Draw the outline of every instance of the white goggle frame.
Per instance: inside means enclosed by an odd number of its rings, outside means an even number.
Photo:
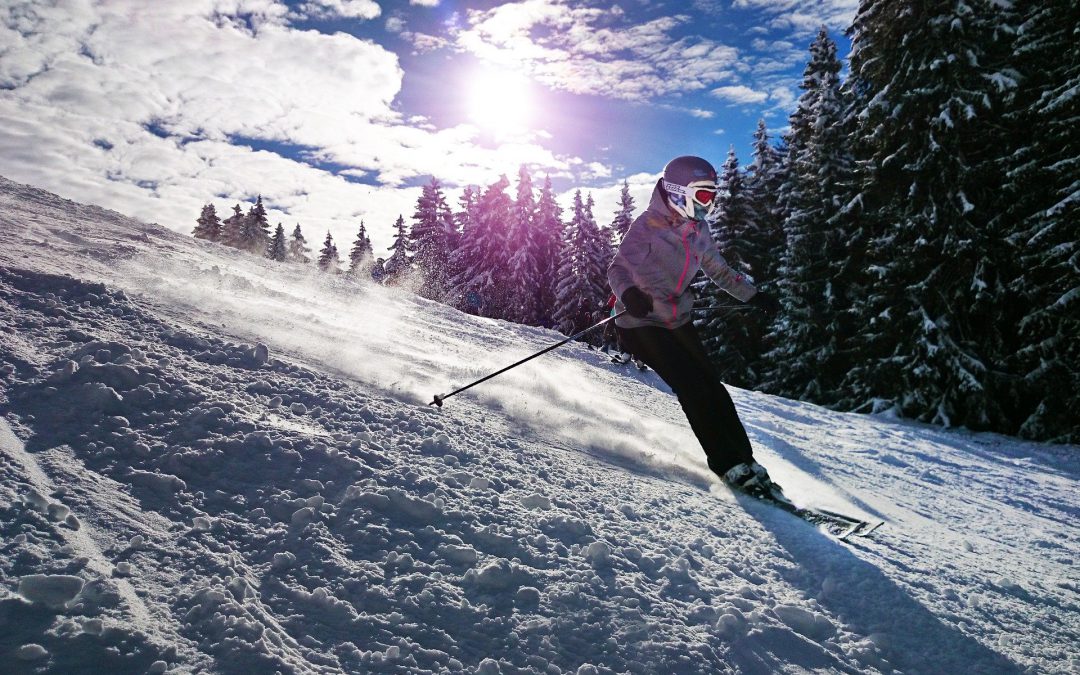
[[[694,181],[685,186],[665,180],[663,180],[663,186],[668,195],[677,195],[684,198],[682,205],[669,202],[673,208],[686,217],[693,219],[695,215],[695,205],[701,206],[708,209],[707,218],[713,214],[717,202],[718,186],[716,182],[707,180]],[[708,203],[698,200],[696,194],[700,190],[707,190],[713,192],[713,197]]]

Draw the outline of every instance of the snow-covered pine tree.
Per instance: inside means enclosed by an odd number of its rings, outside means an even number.
[[[288,257],[288,253],[285,234],[283,224],[279,223],[267,249],[266,256],[272,260],[280,262],[285,262]]]
[[[539,325],[541,318],[538,304],[539,300],[537,291],[540,284],[539,240],[536,220],[537,210],[531,176],[523,164],[519,169],[517,194],[512,208],[506,245],[509,256],[508,265],[506,319],[529,325]]]
[[[395,222],[394,227],[395,233],[392,245],[387,249],[393,252],[390,257],[385,261],[384,268],[386,274],[385,283],[393,284],[402,282],[409,274],[412,268],[410,259],[408,255],[409,247],[409,231],[403,216],[399,214],[399,218]]]
[[[510,217],[512,202],[505,191],[510,181],[503,175],[483,193],[469,217],[459,246],[455,251],[451,261],[452,266],[457,272],[451,282],[462,309],[471,313],[494,318],[502,318],[505,308],[505,290],[507,262],[506,247],[506,224]]]
[[[765,254],[759,255],[754,276],[760,282],[769,282],[777,278],[785,242],[782,225],[784,217],[779,202],[780,189],[786,173],[785,160],[786,151],[778,148],[771,142],[764,119],[760,119],[752,138],[752,157],[750,165],[746,167],[743,181],[748,207],[755,213],[751,221],[756,224],[757,239]]]
[[[288,251],[287,260],[290,262],[308,264],[311,260],[311,250],[308,246],[305,238],[302,233],[301,226],[297,223],[288,242]]]
[[[357,235],[350,252],[348,274],[357,278],[365,277],[369,275],[374,262],[373,249],[370,239],[367,234],[364,222],[361,221]]]
[[[325,272],[336,273],[340,271],[341,259],[337,248],[330,232],[328,231],[322,248],[317,263],[319,269]]]
[[[621,242],[622,238],[630,227],[634,219],[634,202],[629,189],[628,180],[625,179],[621,188],[619,206],[611,225],[616,242]]]
[[[604,248],[601,234],[588,204],[583,202],[580,190],[575,192],[573,217],[567,229],[562,252],[557,291],[555,319],[558,330],[567,335],[572,335],[595,323],[605,311],[607,298],[610,293],[606,280],[607,263],[603,259]],[[596,340],[599,336],[592,335],[587,339]]]
[[[256,201],[242,221],[239,248],[262,256],[269,245],[270,233],[267,215],[260,194]]]
[[[783,225],[786,241],[778,283],[784,311],[774,328],[771,343],[775,345],[768,358],[767,389],[797,399],[828,403],[840,399],[839,388],[851,365],[841,344],[852,330],[843,320],[850,305],[847,283],[841,279],[849,253],[843,224],[849,221],[839,217],[853,176],[853,164],[843,131],[844,108],[839,75],[841,67],[834,43],[823,26],[812,44],[801,87],[803,92],[790,119],[790,131],[787,137],[788,158],[779,197],[784,217]]]
[[[562,220],[562,211],[555,197],[549,176],[546,176],[537,204],[535,224],[536,259],[538,268],[537,311],[540,318],[540,325],[551,327],[556,325],[554,317],[557,309],[556,294],[565,226]]]
[[[1080,371],[1080,239],[1076,225],[1080,222],[1080,5],[1073,0],[1016,0],[1013,7],[1017,29],[1011,64],[1019,73],[1005,67],[993,76],[1007,90],[1018,74],[1020,85],[1013,95],[1007,119],[1010,133],[1015,142],[1014,151],[1004,155],[1007,179],[1002,213],[1013,232],[1009,240],[1017,246],[1019,267],[1009,285],[1023,314],[1017,323],[1019,344],[1009,370],[1018,374],[1016,396],[1020,435],[1053,442],[1080,443]]]
[[[461,233],[470,228],[476,220],[477,205],[480,197],[480,191],[478,186],[468,185],[464,187],[461,197],[458,199],[460,210],[454,213],[455,229],[459,233],[458,240],[458,246],[461,242]]]
[[[233,206],[234,213],[222,222],[220,241],[224,245],[235,248],[240,248],[243,240],[245,217],[239,204]]]
[[[1003,233],[993,231],[991,217],[995,202],[992,154],[1007,142],[993,113],[1002,96],[987,67],[999,33],[1000,6],[985,0],[903,0],[861,0],[852,31],[851,90],[855,93],[861,189],[855,200],[861,204],[860,227],[868,228],[866,268],[872,276],[867,293],[857,303],[860,355],[847,379],[847,386],[862,410],[890,407],[905,415],[931,422],[975,428],[1000,427],[1007,416],[1002,406],[1008,397],[998,387],[996,364],[1003,363],[1002,310],[1010,305],[1002,296],[997,261],[1008,260]]]
[[[409,251],[412,255],[413,265],[423,273],[423,281],[418,294],[433,300],[444,301],[450,296],[450,258],[457,245],[458,232],[453,215],[439,182],[433,176],[431,182],[423,187],[421,195],[418,199],[409,240]]]
[[[587,197],[586,207],[589,217],[593,219],[593,223],[599,234],[597,242],[599,247],[597,255],[604,272],[604,279],[601,284],[606,287],[606,271],[611,262],[614,257],[617,247],[622,238],[617,239],[615,230],[609,225],[599,226],[594,217],[595,201],[591,193]]]
[[[753,278],[759,277],[760,261],[776,253],[762,248],[765,243],[757,237],[756,214],[733,146],[720,172],[716,209],[719,215],[709,228],[719,251],[733,268]],[[705,347],[726,382],[742,387],[756,386],[758,378],[754,367],[763,350],[762,339],[768,321],[760,313],[741,310],[703,312],[696,320]],[[740,303],[701,274],[694,283],[698,307],[740,307]]]
[[[214,242],[220,241],[222,233],[222,225],[220,220],[217,215],[215,206],[211,203],[205,205],[202,209],[200,216],[197,220],[197,224],[192,233],[194,237]]]

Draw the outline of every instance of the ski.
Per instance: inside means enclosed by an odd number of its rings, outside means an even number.
[[[809,523],[824,529],[837,539],[841,541],[846,541],[853,537],[867,537],[883,525],[883,520],[870,521],[826,509],[797,506],[781,493],[771,491],[767,493],[760,493],[740,492],[746,495],[764,503],[772,505],[793,515]]]

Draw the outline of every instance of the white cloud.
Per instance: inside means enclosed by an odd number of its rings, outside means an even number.
[[[798,76],[794,73],[807,59],[806,44],[822,24],[837,33],[847,27],[854,16],[858,0],[736,0],[729,6],[755,13],[757,22],[744,25],[745,33],[756,36],[744,51],[713,39],[715,22],[728,3],[717,0],[697,0],[686,13],[639,21],[619,8],[603,9],[563,0],[519,0],[484,11],[469,11],[463,23],[454,23],[448,32],[456,48],[493,63],[522,71],[544,85],[577,94],[595,95],[671,107],[671,100],[706,92],[738,105],[759,105],[770,100],[769,93],[780,87],[797,86]],[[766,114],[786,113],[782,97],[772,97],[776,104],[762,113]]]
[[[744,85],[735,85],[733,86],[725,86],[713,89],[710,93],[715,96],[735,104],[751,104],[762,103],[768,99],[768,94],[764,92],[756,91]]]
[[[190,0],[147,4],[142,0],[66,0],[58,7],[9,0],[0,12],[0,174],[74,198],[103,205],[188,232],[199,207],[218,194],[217,206],[261,195],[288,212],[281,219],[321,230],[331,229],[337,238],[365,216],[378,246],[398,214],[411,215],[417,190],[398,188],[407,181],[434,173],[446,184],[487,183],[520,162],[562,175],[573,174],[568,161],[528,140],[496,150],[476,146],[478,130],[466,126],[440,130],[404,118],[393,106],[404,76],[396,56],[379,45],[342,33],[330,35],[291,27],[289,9],[274,0]],[[253,147],[307,148],[308,162],[235,144],[246,137]],[[336,162],[340,176],[308,164],[315,161]],[[347,11],[359,11],[359,4],[321,3]],[[351,182],[350,177],[377,184]]]
[[[298,12],[304,16],[322,18],[332,18],[336,17],[369,20],[377,18],[381,13],[381,9],[378,3],[371,0],[310,0],[300,6]]]
[[[440,5],[440,0],[409,0],[409,4],[414,6],[431,7],[436,7]]]
[[[776,107],[785,110],[789,110],[793,109],[798,98],[798,94],[790,87],[786,86],[778,86],[771,91],[769,95],[769,100],[774,102]]]
[[[523,70],[545,85],[574,93],[599,95],[630,100],[649,100],[664,96],[691,93],[731,78],[738,67],[739,53],[737,49],[700,36],[676,38],[672,34],[690,23],[690,17],[682,14],[633,24],[621,10],[583,7],[565,0],[524,0],[503,5],[491,10],[469,12],[467,28],[451,30],[457,47],[490,62]]]
[[[823,24],[834,31],[841,31],[847,28],[854,18],[858,7],[858,0],[734,0],[733,7],[740,9],[754,9],[760,11],[765,17],[765,23],[774,30],[788,30],[800,36],[813,35]]]
[[[452,42],[445,38],[417,32],[406,31],[401,34],[402,38],[410,42],[413,46],[415,53],[421,54],[452,46]]]

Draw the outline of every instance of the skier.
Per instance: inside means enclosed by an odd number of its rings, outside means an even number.
[[[617,297],[616,311],[628,310],[616,322],[621,345],[656,372],[674,390],[689,422],[705,452],[710,469],[733,488],[756,495],[767,495],[780,489],[771,480],[766,469],[754,460],[752,447],[730,397],[706,353],[690,318],[694,297],[689,286],[700,268],[724,291],[772,316],[780,309],[777,299],[758,290],[745,276],[733,270],[718,251],[707,226],[716,204],[717,176],[714,167],[701,157],[681,156],[669,161],[655,188],[648,209],[634,221],[624,237],[608,271],[609,284]]]

